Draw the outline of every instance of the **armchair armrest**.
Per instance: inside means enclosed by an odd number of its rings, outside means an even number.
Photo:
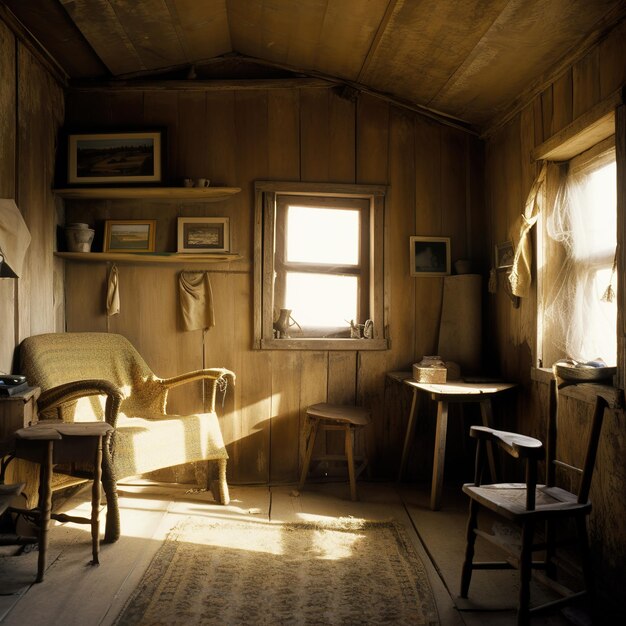
[[[106,395],[105,414],[105,421],[115,428],[119,410],[123,397],[120,389],[108,381],[100,380],[82,380],[63,384],[45,391],[40,396],[37,402],[37,408],[40,413],[61,408],[64,404],[76,401],[81,398],[96,395]]]
[[[161,379],[161,382],[168,390],[174,387],[191,382],[199,380],[211,380],[210,408],[210,412],[215,412],[215,403],[217,388],[218,386],[225,391],[229,377],[234,385],[237,376],[231,371],[225,368],[206,368],[208,369],[197,370],[169,378]]]
[[[543,455],[543,445],[541,441],[531,437],[512,432],[502,431],[483,426],[471,426],[469,435],[475,438],[494,442],[514,458],[541,458]]]

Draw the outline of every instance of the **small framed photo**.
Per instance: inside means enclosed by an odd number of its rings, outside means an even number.
[[[155,242],[156,220],[106,220],[105,225],[104,241],[103,252],[111,252],[151,253],[155,251]]]
[[[178,217],[178,242],[177,249],[179,253],[217,253],[230,251],[230,241],[229,218],[221,217]]]
[[[67,133],[68,169],[68,184],[74,185],[149,184],[163,184],[163,131],[148,131]]]
[[[495,266],[497,270],[505,270],[510,269],[513,265],[514,257],[515,253],[512,241],[506,241],[495,245]]]
[[[414,236],[410,238],[410,264],[411,276],[445,276],[451,274],[450,238],[446,237],[430,237]]]

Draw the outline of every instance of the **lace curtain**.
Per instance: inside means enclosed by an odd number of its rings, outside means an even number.
[[[546,298],[544,310],[544,346],[549,345],[548,353],[563,358],[585,361],[601,358],[609,365],[616,365],[616,326],[617,304],[613,296],[616,288],[615,261],[616,239],[616,170],[614,148],[595,155],[579,157],[563,167],[554,205],[546,219],[545,232],[552,254],[547,256],[545,275],[549,276],[549,283],[544,291]]]

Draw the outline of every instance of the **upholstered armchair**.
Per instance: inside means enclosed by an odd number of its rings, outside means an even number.
[[[218,479],[206,485],[222,505],[229,502],[226,474],[227,454],[215,409],[217,389],[225,390],[229,377],[234,383],[235,375],[225,368],[203,369],[168,378],[160,378],[154,374],[138,352],[126,338],[118,334],[86,332],[45,334],[26,338],[20,346],[21,371],[26,375],[29,384],[41,387],[43,403],[39,407],[39,418],[59,417],[65,421],[83,421],[106,420],[115,430],[110,440],[110,447],[104,454],[103,482],[108,501],[106,541],[116,541],[120,531],[115,489],[107,488],[106,477],[114,482],[123,478],[190,462],[215,461],[218,467]],[[169,415],[166,410],[168,392],[171,388],[198,380],[209,380],[208,406],[206,411],[188,415]],[[121,394],[121,403],[115,394],[82,396],[80,381],[110,382]],[[55,398],[53,410],[46,410],[50,398]]]

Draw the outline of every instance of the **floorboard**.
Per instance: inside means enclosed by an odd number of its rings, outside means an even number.
[[[4,626],[41,625],[111,626],[168,533],[183,516],[196,515],[222,520],[253,518],[279,523],[341,517],[371,520],[394,520],[402,524],[426,567],[443,626],[513,626],[515,622],[514,604],[516,596],[515,572],[475,572],[468,601],[457,598],[464,543],[467,504],[458,489],[445,489],[442,511],[434,512],[428,508],[429,490],[406,484],[362,482],[358,483],[359,501],[351,502],[347,483],[339,482],[306,484],[301,491],[292,486],[231,486],[231,503],[227,507],[216,504],[210,494],[187,485],[163,483],[134,479],[118,484],[122,530],[122,538],[113,545],[102,544],[100,566],[88,566],[91,556],[88,526],[55,523],[50,532],[49,562],[43,583],[34,585],[37,551],[19,556],[0,556],[0,624]],[[68,499],[62,507],[66,512],[89,513],[89,489],[84,489]],[[558,626],[569,623],[560,613],[533,621],[533,626]]]

